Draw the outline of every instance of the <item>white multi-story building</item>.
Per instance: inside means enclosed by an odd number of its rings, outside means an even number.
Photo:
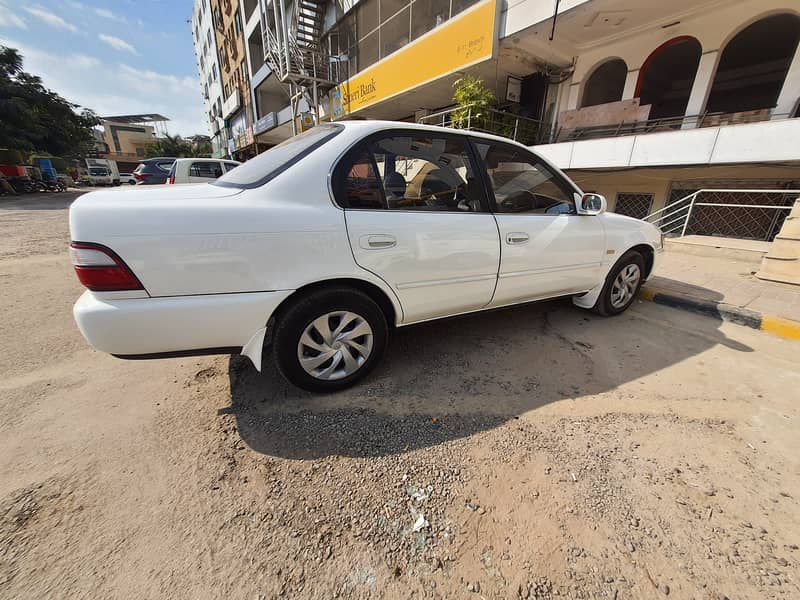
[[[219,68],[218,55],[209,0],[195,0],[191,20],[192,36],[206,115],[208,120],[214,158],[227,155],[227,140],[225,135],[222,114],[223,93]]]

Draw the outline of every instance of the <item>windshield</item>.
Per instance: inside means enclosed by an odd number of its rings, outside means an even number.
[[[343,130],[343,126],[338,124],[322,124],[294,137],[288,139],[267,151],[229,171],[212,184],[229,187],[250,188],[262,185],[273,178],[296,162],[309,154]]]

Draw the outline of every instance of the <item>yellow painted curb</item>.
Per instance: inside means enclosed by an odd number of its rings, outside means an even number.
[[[646,288],[640,288],[638,295],[640,299],[647,301],[652,301],[656,295],[656,291]]]
[[[800,322],[795,321],[772,316],[764,315],[761,321],[761,325],[760,329],[778,336],[789,339],[800,340]]]

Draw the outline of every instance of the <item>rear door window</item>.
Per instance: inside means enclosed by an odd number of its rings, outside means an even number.
[[[344,127],[339,124],[320,124],[298,135],[288,139],[267,151],[251,159],[219,178],[214,184],[227,187],[246,188],[257,187],[264,184],[324,144],[342,131]]]
[[[169,172],[172,166],[175,162],[176,161],[160,161],[162,162],[157,162],[156,165],[160,170],[167,172]]]
[[[201,162],[195,162],[190,164],[189,175],[192,177],[215,179],[222,175],[222,169],[219,162],[210,162],[205,161]]]
[[[486,211],[485,195],[471,158],[466,139],[458,136],[393,133],[388,136],[376,139],[342,162],[335,174],[335,193],[337,201],[343,208],[398,210],[405,211],[474,212]]]

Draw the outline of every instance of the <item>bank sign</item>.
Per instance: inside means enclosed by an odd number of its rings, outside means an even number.
[[[330,94],[331,113],[334,120],[465,68],[492,58],[496,39],[497,0],[483,0],[471,8],[336,87]]]

